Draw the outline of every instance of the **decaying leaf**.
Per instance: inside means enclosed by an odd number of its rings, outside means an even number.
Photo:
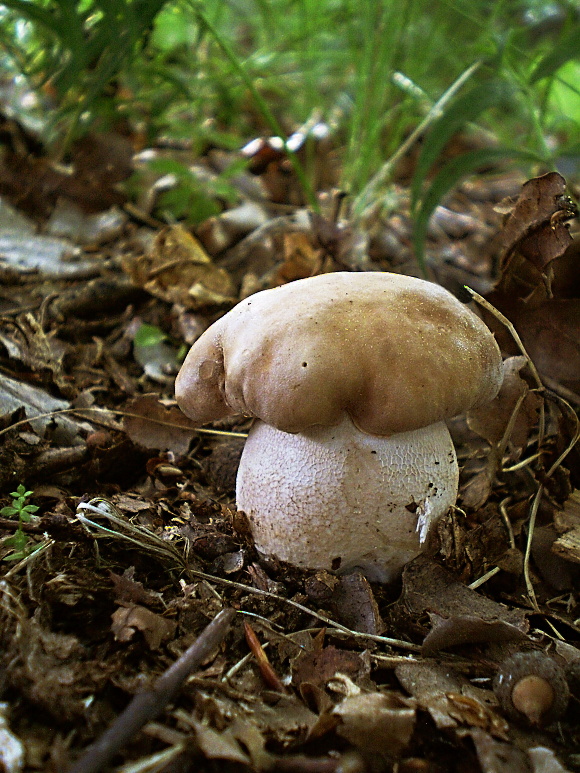
[[[510,422],[514,421],[509,437],[510,444],[518,450],[518,457],[526,446],[532,430],[537,423],[538,417],[537,412],[541,404],[541,397],[535,393],[531,392],[527,383],[519,374],[528,361],[522,356],[513,356],[503,361],[504,377],[500,392],[494,400],[483,407],[472,409],[467,414],[467,426],[494,446],[501,442]]]
[[[406,566],[403,576],[403,592],[399,602],[414,619],[428,612],[433,628],[423,641],[422,654],[429,654],[448,647],[469,643],[495,641],[517,641],[525,638],[528,626],[523,610],[516,609],[512,610],[483,596],[467,587],[438,565],[423,557],[419,557]]]
[[[314,245],[313,240],[310,234],[296,231],[283,234],[283,249],[284,259],[277,272],[277,283],[280,284],[302,278],[313,276],[321,268],[321,250]]]
[[[573,389],[580,389],[580,299],[550,299],[530,308],[520,307],[514,322],[528,352],[540,372],[554,381],[564,383]]]
[[[334,710],[333,714],[340,717],[341,722],[337,727],[337,733],[345,738],[363,753],[364,757],[386,759],[399,757],[410,741],[415,726],[416,716],[415,701],[393,691],[383,692],[362,693],[346,697]]]
[[[580,563],[580,490],[575,490],[566,502],[562,511],[556,513],[555,518],[556,529],[560,532],[565,532],[552,544],[552,551],[562,558],[575,563]]]
[[[63,371],[63,358],[69,347],[65,344],[47,336],[37,317],[30,313],[25,313],[17,317],[11,322],[0,327],[0,341],[6,349],[11,359],[20,361],[33,371],[39,373],[48,372],[51,380],[65,397],[72,397],[74,392],[69,380],[67,380]]]
[[[140,605],[122,602],[120,607],[113,613],[111,627],[117,641],[127,642],[131,640],[138,630],[142,633],[150,649],[155,650],[159,648],[163,642],[171,638],[175,631],[176,623],[161,616]]]
[[[562,255],[571,242],[568,223],[573,218],[577,216],[577,210],[571,199],[566,194],[566,183],[563,177],[556,172],[550,172],[540,177],[529,180],[522,186],[522,190],[503,226],[502,237],[504,249],[503,268],[507,265],[514,253],[520,254],[535,266],[539,271],[543,271],[550,262]]]
[[[171,303],[178,303],[186,308],[194,310],[210,306],[235,304],[236,295],[231,278],[225,269],[216,267],[199,242],[183,226],[177,225],[168,227],[159,232],[149,253],[136,258],[127,256],[123,263],[123,268],[131,277],[134,283],[156,297]]]
[[[432,661],[409,662],[396,666],[395,673],[397,678],[406,691],[413,696],[421,708],[429,712],[433,720],[440,729],[455,728],[461,725],[481,728],[498,737],[505,738],[508,730],[508,723],[494,711],[496,701],[492,692],[473,686],[468,679],[449,668]]]
[[[328,681],[338,673],[346,675],[355,681],[367,671],[358,654],[347,650],[342,650],[330,645],[321,649],[316,648],[308,652],[303,652],[293,661],[292,678],[293,683],[300,691],[304,684],[313,685],[319,687],[325,687]]]
[[[464,735],[471,737],[474,743],[482,773],[531,773],[526,754],[513,744],[495,739],[488,733],[478,728],[464,731]]]
[[[168,449],[179,455],[185,454],[195,433],[193,423],[183,415],[177,406],[166,407],[162,404],[157,395],[151,394],[138,397],[128,402],[125,409],[124,424],[125,431],[133,442],[145,448],[163,450]]]
[[[71,404],[67,401],[55,398],[47,392],[39,388],[21,381],[9,378],[0,373],[0,416],[11,413],[24,406],[26,413],[31,425],[38,434],[43,436],[49,426],[55,427],[52,431],[54,440],[63,445],[70,445],[83,443],[80,436],[84,433],[93,431],[93,427],[87,422],[79,421],[68,415],[60,413],[71,408]]]

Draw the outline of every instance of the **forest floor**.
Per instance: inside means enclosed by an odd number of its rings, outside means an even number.
[[[249,421],[235,416],[199,431],[180,413],[173,398],[173,383],[183,355],[205,328],[248,294],[307,276],[335,271],[388,271],[422,276],[413,254],[407,169],[401,166],[388,205],[354,225],[339,194],[321,195],[321,215],[309,214],[290,166],[265,140],[253,147],[250,168],[232,180],[238,199],[193,229],[161,222],[156,199],[171,181],[142,176],[139,194],[130,201],[118,186],[138,160],[118,136],[104,134],[81,143],[66,175],[12,126],[13,138],[0,166],[0,526],[0,770],[17,771],[268,771],[307,773],[421,772],[544,773],[580,769],[580,521],[578,423],[575,410],[580,404],[580,283],[576,213],[562,177],[553,173],[527,181],[518,173],[493,170],[460,185],[433,214],[428,232],[425,275],[466,299],[465,284],[487,301],[476,307],[496,334],[506,362],[501,395],[486,409],[449,422],[461,469],[458,505],[439,522],[436,543],[391,585],[370,584],[363,576],[299,570],[260,559],[234,499],[235,474]],[[532,723],[492,690],[499,668],[517,682],[527,662],[550,682],[549,708]],[[212,180],[228,160],[215,150],[200,159],[169,147],[154,151],[159,157],[176,158]],[[317,145],[318,190],[332,189],[333,148]],[[183,668],[175,685],[167,671],[177,660]]]

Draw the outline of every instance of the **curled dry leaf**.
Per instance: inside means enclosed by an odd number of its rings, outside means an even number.
[[[397,678],[406,691],[412,695],[422,709],[427,710],[439,729],[453,728],[463,725],[481,728],[498,737],[505,738],[508,730],[508,723],[488,705],[490,701],[495,705],[493,697],[489,692],[471,684],[468,679],[447,667],[432,661],[411,661],[396,666],[395,673]]]
[[[377,692],[347,696],[332,712],[342,719],[336,730],[338,734],[345,738],[362,752],[365,757],[378,757],[382,759],[399,757],[409,742],[414,730],[416,718],[416,705],[414,700],[406,698],[392,691],[383,693]]]
[[[226,270],[216,267],[199,242],[183,226],[176,225],[161,230],[157,235],[149,253],[136,258],[132,256],[124,258],[123,267],[134,283],[156,297],[171,303],[178,303],[186,308],[194,310],[210,306],[231,304],[235,302],[235,291],[231,278]]]
[[[141,631],[150,649],[155,650],[159,648],[162,642],[166,641],[172,637],[175,631],[176,623],[157,614],[140,605],[124,603],[112,614],[112,624],[111,628],[117,641],[127,642],[131,640],[137,631]]]
[[[525,638],[528,626],[523,610],[510,610],[503,605],[486,598],[457,580],[448,572],[426,558],[419,558],[408,564],[403,572],[403,591],[399,604],[403,605],[408,615],[415,620],[428,613],[434,626],[424,640],[422,650],[423,654],[430,654],[438,650],[461,644],[494,641],[517,641]]]
[[[500,392],[494,400],[483,408],[471,409],[467,414],[467,422],[470,429],[485,439],[492,445],[500,444],[519,402],[523,400],[518,410],[510,437],[510,443],[518,450],[518,457],[526,446],[532,429],[537,423],[537,412],[541,404],[541,399],[536,393],[530,392],[529,386],[520,374],[527,361],[524,356],[513,356],[503,361],[504,377]]]
[[[577,216],[578,212],[572,201],[566,194],[566,182],[558,172],[552,172],[527,181],[523,186],[520,194],[505,222],[502,233],[502,239],[504,250],[503,266],[504,270],[514,254],[520,254],[542,272],[550,262],[562,255],[571,242],[568,221]]]
[[[187,451],[192,438],[195,434],[194,425],[176,406],[167,407],[161,403],[157,395],[150,394],[138,397],[128,402],[125,407],[124,428],[128,436],[135,444],[145,448],[163,450],[170,450],[179,455],[184,455]]]

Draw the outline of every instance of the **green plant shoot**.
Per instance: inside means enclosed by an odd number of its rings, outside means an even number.
[[[3,560],[8,561],[20,560],[30,554],[29,543],[30,537],[23,531],[23,524],[30,522],[33,514],[37,512],[39,508],[31,504],[27,504],[27,500],[31,496],[33,492],[25,489],[24,485],[20,484],[16,491],[9,493],[13,500],[11,505],[5,506],[0,511],[0,515],[7,518],[12,518],[18,515],[18,527],[14,535],[6,540],[4,544],[14,549],[14,552],[6,556]]]

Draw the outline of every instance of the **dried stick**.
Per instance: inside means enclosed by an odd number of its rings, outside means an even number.
[[[90,746],[76,763],[69,769],[68,773],[99,773],[143,726],[161,713],[167,704],[174,700],[186,679],[224,638],[235,615],[234,609],[223,609],[203,631],[196,640],[175,663],[160,676],[152,688],[136,695],[125,709],[95,743]]]

